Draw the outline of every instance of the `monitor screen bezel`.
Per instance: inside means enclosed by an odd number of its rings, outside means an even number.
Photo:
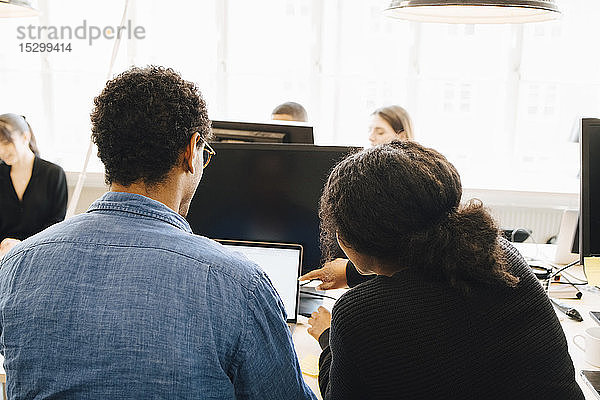
[[[220,148],[227,149],[252,148],[260,150],[289,150],[312,151],[324,152],[329,151],[343,152],[346,151],[348,155],[353,151],[358,151],[364,148],[353,146],[324,146],[311,144],[297,143],[271,143],[249,142],[228,143],[228,142],[210,142],[212,146],[213,143],[218,147],[216,150]],[[217,152],[216,156],[218,156]]]
[[[220,120],[211,120],[211,127],[214,129],[253,131],[279,133],[285,133],[283,143],[298,144],[314,144],[314,134],[313,127],[304,123],[284,122],[281,123],[275,122],[270,123],[264,122],[230,121]],[[242,143],[263,143],[259,140],[244,140],[241,138]],[[217,139],[213,142],[219,142]]]
[[[599,256],[600,252],[596,253],[592,253],[590,237],[591,231],[590,210],[591,206],[590,191],[590,184],[592,184],[590,177],[590,171],[591,167],[590,158],[591,154],[590,137],[591,134],[596,134],[600,135],[600,119],[592,118],[582,118],[582,123],[580,147],[581,166],[580,189],[580,205],[579,236],[579,244],[580,264],[584,266],[584,258],[591,256]]]

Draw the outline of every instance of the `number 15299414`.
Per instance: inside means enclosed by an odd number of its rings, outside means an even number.
[[[35,42],[33,43],[20,43],[19,46],[21,52],[32,53],[55,52],[72,52],[71,43],[39,43]]]

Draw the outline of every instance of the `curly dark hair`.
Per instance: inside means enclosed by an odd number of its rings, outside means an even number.
[[[463,293],[469,293],[476,284],[502,284],[514,287],[519,280],[507,272],[507,265],[499,243],[499,229],[480,201],[472,201],[465,205],[460,205],[462,190],[459,174],[451,163],[437,151],[409,141],[402,141],[363,150],[344,159],[331,172],[320,201],[321,235],[322,245],[329,260],[337,253],[336,234],[353,250],[380,259],[385,272],[393,273],[403,268],[416,270],[430,280],[445,281]]]
[[[156,66],[149,66],[144,68],[133,67],[107,82],[106,87],[94,100],[95,106],[91,114],[92,130],[92,139],[98,148],[98,155],[105,167],[105,179],[108,184],[115,182],[127,186],[138,181],[151,185],[163,182],[168,172],[175,166],[193,134],[198,131],[203,139],[209,137],[211,130],[205,102],[195,83],[183,80],[179,74],[172,69]]]

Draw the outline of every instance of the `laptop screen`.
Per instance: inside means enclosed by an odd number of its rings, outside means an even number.
[[[222,240],[217,240],[226,247],[241,253],[261,267],[266,273],[280,297],[284,305],[288,318],[287,322],[296,322],[297,317],[299,284],[298,279],[300,273],[302,258],[302,246],[291,244],[279,244],[255,242],[242,242]]]

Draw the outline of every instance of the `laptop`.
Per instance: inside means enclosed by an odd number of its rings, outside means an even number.
[[[254,262],[262,268],[268,276],[279,295],[284,305],[287,315],[287,322],[296,323],[297,321],[299,298],[299,283],[298,279],[301,272],[303,249],[301,245],[297,244],[288,244],[264,242],[237,241],[231,240],[215,240],[228,248],[240,253],[250,260]]]

